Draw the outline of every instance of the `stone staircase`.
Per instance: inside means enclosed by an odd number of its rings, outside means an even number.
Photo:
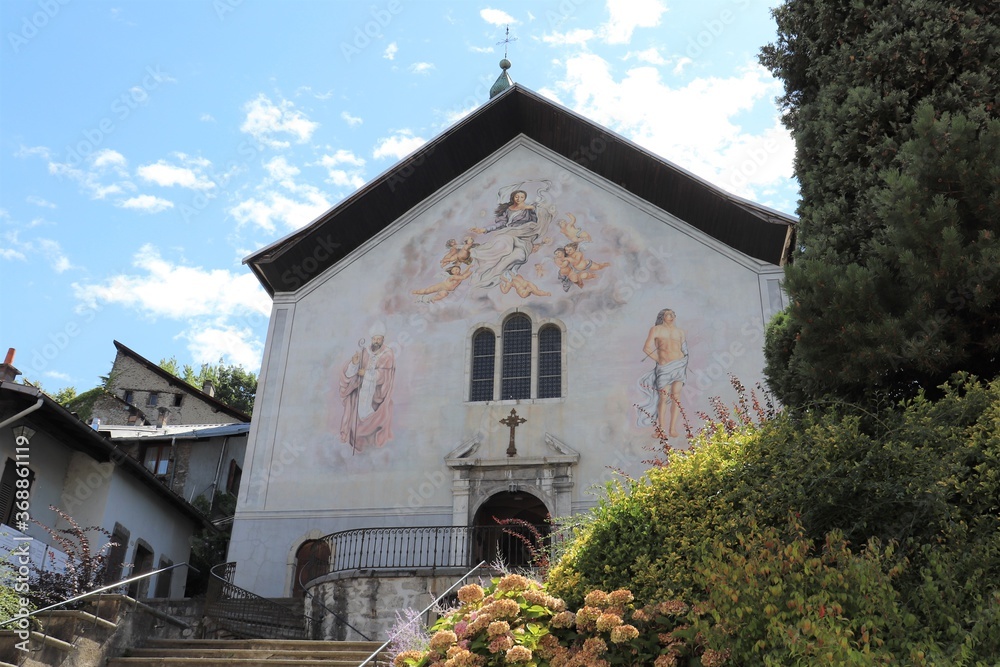
[[[131,649],[126,656],[108,660],[107,667],[247,667],[260,665],[294,667],[357,667],[380,646],[377,642],[356,642],[250,639],[246,640],[174,639],[150,639],[140,648]],[[384,654],[367,665],[385,667],[390,664]]]

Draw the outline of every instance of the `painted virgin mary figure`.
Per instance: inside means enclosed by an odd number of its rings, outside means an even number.
[[[500,284],[505,277],[509,281],[527,261],[529,256],[539,245],[552,216],[547,208],[527,202],[526,190],[515,189],[509,196],[509,200],[500,204],[494,212],[494,223],[486,228],[472,228],[473,233],[491,235],[472,251],[472,256],[477,262],[475,284],[480,287],[489,288]]]

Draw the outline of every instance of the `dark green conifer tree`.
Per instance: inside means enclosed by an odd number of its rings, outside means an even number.
[[[943,383],[954,371],[967,370],[991,379],[1000,373],[1000,91],[1000,4],[991,0],[789,0],[775,10],[779,39],[762,50],[761,62],[784,81],[785,122],[796,142],[796,173],[801,185],[797,243],[785,284],[793,305],[769,329],[766,351],[768,383],[784,403],[797,406],[828,397],[863,402],[901,397]]]

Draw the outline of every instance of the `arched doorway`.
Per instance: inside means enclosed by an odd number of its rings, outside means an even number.
[[[473,546],[474,562],[486,561],[489,565],[501,559],[509,568],[532,567],[532,551],[546,548],[545,539],[548,535],[550,512],[544,503],[532,494],[522,491],[496,493],[489,497],[477,511],[473,523],[475,527]],[[514,518],[516,522],[505,524],[500,522]],[[534,526],[534,531],[528,526]]]
[[[292,597],[299,598],[304,597],[304,584],[313,579],[324,574],[328,571],[330,556],[330,546],[323,540],[308,540],[302,543],[296,552],[296,564],[292,590]]]

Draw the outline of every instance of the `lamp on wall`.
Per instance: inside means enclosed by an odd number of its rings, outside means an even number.
[[[36,432],[34,430],[24,425],[11,428],[16,440],[22,438],[26,440],[30,440]]]

